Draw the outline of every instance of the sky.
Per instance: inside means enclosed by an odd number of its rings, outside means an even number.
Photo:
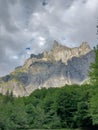
[[[48,50],[52,47],[54,39],[55,40],[56,40],[60,43],[69,47],[75,47],[79,46],[82,42],[88,42],[92,49],[97,43],[96,28],[98,16],[98,0],[0,0],[0,76],[3,76],[14,70],[14,68],[18,66],[23,65],[24,61],[28,58],[31,53],[37,54],[43,52],[44,50]]]

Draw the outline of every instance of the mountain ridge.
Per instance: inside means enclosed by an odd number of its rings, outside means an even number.
[[[60,44],[56,41],[55,40],[52,48],[49,52],[45,51],[42,53],[37,55],[31,54],[30,58],[24,63],[25,66],[27,62],[28,65],[30,62],[34,62],[42,60],[43,61],[49,61],[56,62],[60,60],[64,63],[67,64],[67,61],[71,59],[73,57],[79,57],[86,54],[87,53],[91,51],[91,49],[88,43],[87,42],[83,42],[79,47],[70,48],[64,45]]]
[[[6,94],[7,91],[11,92],[12,91],[14,96],[27,96],[36,89],[40,89],[44,87],[46,88],[53,87],[60,87],[65,85],[66,84],[81,84],[84,80],[88,78],[88,73],[89,67],[91,62],[94,62],[94,57],[95,57],[94,53],[86,42],[82,43],[79,47],[74,48],[70,48],[66,46],[60,44],[56,41],[54,41],[54,44],[52,49],[48,52],[44,51],[43,53],[37,55],[31,54],[30,58],[26,60],[26,61],[23,66],[17,67],[13,72],[8,75],[1,78],[0,79],[0,93],[5,94]]]

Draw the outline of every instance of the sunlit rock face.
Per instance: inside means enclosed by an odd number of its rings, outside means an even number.
[[[56,41],[54,41],[54,43],[53,47],[50,52],[46,53],[44,53],[44,58],[47,58],[45,59],[52,61],[50,60],[55,61],[59,61],[60,59],[63,63],[67,63],[67,61],[71,59],[73,57],[79,57],[86,54],[87,53],[91,51],[91,49],[89,45],[85,42],[84,42],[78,47],[72,48],[66,47],[68,46],[61,45]]]
[[[6,76],[1,78],[0,81],[0,93],[6,94],[7,91],[12,92],[13,92],[13,95],[18,96],[26,96],[33,92],[36,89],[40,89],[44,87],[46,88],[53,87],[61,87],[65,85],[66,84],[80,84],[85,80],[88,78],[88,72],[91,62],[94,62],[95,57],[94,53],[86,42],[82,43],[79,47],[72,48],[66,47],[68,46],[61,45],[56,41],[54,41],[54,43],[53,47],[49,52],[45,51],[41,54],[36,55],[32,54],[28,60],[26,60],[25,64],[21,67],[17,67],[13,72]]]

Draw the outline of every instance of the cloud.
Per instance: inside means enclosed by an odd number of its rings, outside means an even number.
[[[11,23],[14,21],[11,21],[11,17],[9,12],[9,8],[12,3],[12,5],[15,4],[15,0],[12,1],[12,0],[7,1],[9,0],[0,0],[0,25],[2,25],[7,31],[12,32],[17,31],[17,27],[15,26],[13,26],[15,25]]]
[[[31,47],[30,48],[30,53],[39,53],[45,50],[49,50],[52,46],[54,40],[57,40],[63,44],[65,44],[71,47],[78,46],[79,46],[82,41],[88,41],[92,48],[96,43],[96,20],[98,16],[97,14],[98,10],[98,0],[57,0],[46,0],[46,4],[43,5],[43,0],[0,0],[0,75],[4,75],[13,70],[16,66],[21,65],[22,65],[27,57],[25,56],[26,54],[25,48]]]

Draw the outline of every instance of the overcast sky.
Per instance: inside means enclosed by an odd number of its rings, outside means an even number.
[[[39,53],[46,49],[50,49],[53,44],[53,41],[56,40],[63,44],[68,45],[66,46],[72,47],[79,46],[83,41],[87,41],[91,47],[95,46],[97,44],[96,37],[96,20],[98,17],[98,0],[0,0],[0,76],[7,74],[13,70],[16,66],[22,65],[27,57],[27,54],[32,53]],[[26,48],[30,48],[30,50],[26,50]]]

